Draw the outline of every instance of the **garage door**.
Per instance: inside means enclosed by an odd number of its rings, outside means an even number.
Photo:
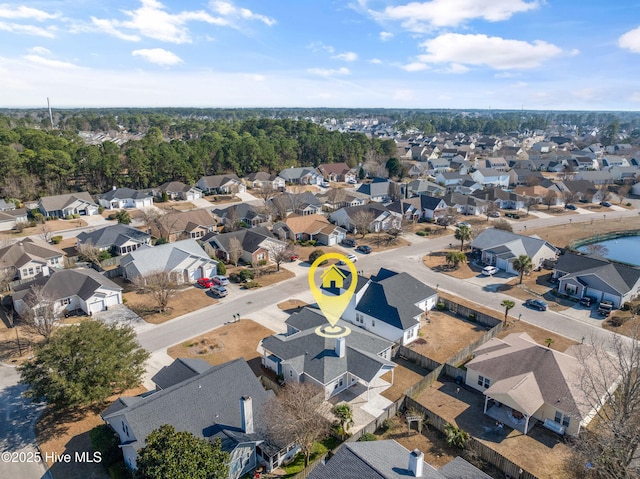
[[[96,313],[104,310],[105,309],[103,300],[101,300],[90,304],[89,307],[91,313]]]

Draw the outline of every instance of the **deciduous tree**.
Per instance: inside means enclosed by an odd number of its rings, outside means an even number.
[[[239,239],[235,238],[231,238],[229,241],[229,249],[228,253],[229,261],[233,263],[237,268],[238,262],[242,255],[243,251],[242,244]]]
[[[170,300],[175,294],[179,285],[175,278],[174,274],[164,271],[155,271],[144,275],[140,275],[135,278],[133,282],[140,292],[150,294],[154,301],[155,305],[161,313],[166,310]]]
[[[145,350],[141,349],[135,338],[135,333],[132,328],[105,324],[98,321],[89,320],[76,325],[62,328],[52,335],[49,341],[36,346],[34,357],[19,367],[22,382],[28,386],[25,395],[37,401],[44,400],[57,408],[79,406],[100,403],[113,394],[138,385],[145,370],[144,363],[149,355]]]
[[[361,234],[363,239],[366,235],[370,231],[372,222],[375,220],[375,215],[371,210],[367,209],[361,209],[355,212],[354,212],[351,218],[354,227],[357,233]]]
[[[34,333],[43,337],[46,342],[60,325],[61,313],[56,308],[56,301],[49,295],[45,293],[41,285],[33,285],[25,298],[25,309],[21,315],[21,319],[24,323],[26,329]]]

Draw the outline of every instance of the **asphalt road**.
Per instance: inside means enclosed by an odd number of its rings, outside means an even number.
[[[32,403],[20,395],[25,389],[24,385],[18,384],[19,376],[14,367],[0,365],[0,478],[23,479],[49,479],[50,477],[42,462],[33,461],[36,454],[34,427],[36,421],[43,409],[43,405]]]

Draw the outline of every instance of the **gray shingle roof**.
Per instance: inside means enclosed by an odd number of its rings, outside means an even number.
[[[438,472],[447,479],[492,479],[492,477],[483,472],[459,456],[440,468]]]
[[[557,250],[547,242],[539,238],[520,235],[502,230],[492,228],[484,231],[477,236],[471,243],[471,248],[476,248],[483,251],[487,250],[500,253],[506,253],[508,250],[512,256],[517,256],[521,254],[525,254],[532,258],[542,247],[548,247]]]
[[[308,479],[404,479],[413,476],[408,469],[410,451],[405,448],[394,440],[345,443],[332,458],[325,463],[316,467],[308,477]],[[423,479],[446,479],[437,470],[427,463],[423,463]]]
[[[263,339],[263,347],[283,361],[292,363],[297,371],[305,373],[323,384],[327,384],[348,371],[366,381],[372,380],[384,365],[394,367],[394,364],[377,355],[392,346],[391,342],[359,328],[351,328],[352,332],[345,338],[346,348],[346,354],[341,359],[335,352],[336,339],[321,337],[315,333],[315,328],[311,327],[289,336],[275,335]],[[318,316],[317,322],[327,323],[321,313],[305,307],[300,314],[313,314]],[[306,317],[304,323],[309,324],[315,323],[312,318]],[[343,321],[339,321],[340,326],[352,326]],[[303,324],[303,317],[297,324]]]
[[[203,360],[188,358],[177,358],[173,363],[160,369],[151,379],[160,389],[166,389],[177,384],[193,377],[208,370],[212,365]]]
[[[153,196],[147,192],[136,190],[129,188],[117,188],[110,191],[99,196],[99,198],[109,201],[116,199],[139,199],[150,198]]]
[[[237,175],[233,174],[225,174],[223,175],[219,175],[205,176],[201,178],[198,182],[203,182],[207,188],[218,188],[225,185],[229,183],[234,183],[236,184],[241,182]]]
[[[437,294],[434,290],[405,272],[396,273],[382,268],[378,274],[371,278],[372,282],[364,293],[355,310],[366,314],[397,328],[403,330],[416,325],[415,317],[423,312],[416,304]]]
[[[230,248],[230,242],[232,238],[236,238],[241,242],[243,250],[252,253],[256,251],[265,240],[269,239],[272,241],[279,241],[271,234],[267,228],[263,227],[253,227],[255,228],[248,229],[242,228],[236,231],[213,236],[209,241],[212,245],[216,244],[224,250],[229,252]]]
[[[40,198],[40,203],[46,211],[57,211],[63,209],[76,201],[80,201],[95,205],[92,196],[87,192],[78,192],[52,196],[48,196]]]
[[[91,243],[94,247],[101,248],[107,248],[113,246],[120,246],[131,240],[138,243],[146,243],[150,235],[139,230],[123,224],[114,224],[93,231],[80,233],[77,237],[79,243]]]
[[[54,247],[39,239],[27,238],[0,249],[0,268],[19,267],[33,260],[45,263],[47,259],[64,256],[61,252]]]
[[[256,435],[249,437],[243,436],[240,409],[240,397],[250,396],[253,402],[254,422],[260,419],[260,410],[273,393],[264,389],[244,359],[238,359],[210,368],[204,372],[173,386],[150,395],[125,408],[121,408],[115,412],[108,409],[101,414],[105,420],[124,414],[136,440],[135,444],[136,448],[143,448],[147,435],[164,424],[171,424],[179,431],[188,431],[199,437],[210,437],[223,435],[227,437],[223,444],[229,449],[233,447],[239,439],[257,439]]]
[[[209,262],[214,262],[211,259],[194,239],[188,239],[152,247],[143,246],[122,258],[121,267],[125,268],[131,263],[133,263],[138,273],[144,275],[160,270],[163,271],[172,271],[183,261],[188,257],[197,258]]]
[[[389,180],[381,178],[375,178],[371,183],[367,183],[363,184],[358,188],[357,192],[368,195],[371,197],[386,196],[388,193],[390,184]]]

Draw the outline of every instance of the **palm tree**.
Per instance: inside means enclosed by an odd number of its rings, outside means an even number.
[[[552,338],[546,338],[544,342],[549,349],[554,342],[554,339]]]
[[[341,436],[343,440],[346,439],[351,426],[354,424],[352,407],[349,404],[345,403],[336,405],[333,410],[334,415],[338,418],[338,429]]]
[[[513,262],[513,269],[519,273],[520,277],[519,284],[522,284],[524,274],[528,273],[532,270],[533,266],[532,260],[528,255],[522,254],[517,257]]]
[[[446,253],[446,262],[447,264],[456,268],[458,267],[460,263],[466,263],[467,259],[465,254],[461,251],[451,251]]]
[[[446,441],[449,445],[455,447],[462,449],[464,448],[466,443],[469,439],[469,434],[465,431],[448,423],[445,426]]]
[[[471,230],[468,226],[464,225],[458,227],[455,233],[455,238],[461,242],[460,252],[461,251],[463,251],[463,247],[465,242],[471,239]]]
[[[501,304],[501,306],[505,308],[504,321],[504,325],[508,324],[507,323],[508,314],[509,310],[513,308],[515,306],[515,302],[511,300],[503,300]]]

